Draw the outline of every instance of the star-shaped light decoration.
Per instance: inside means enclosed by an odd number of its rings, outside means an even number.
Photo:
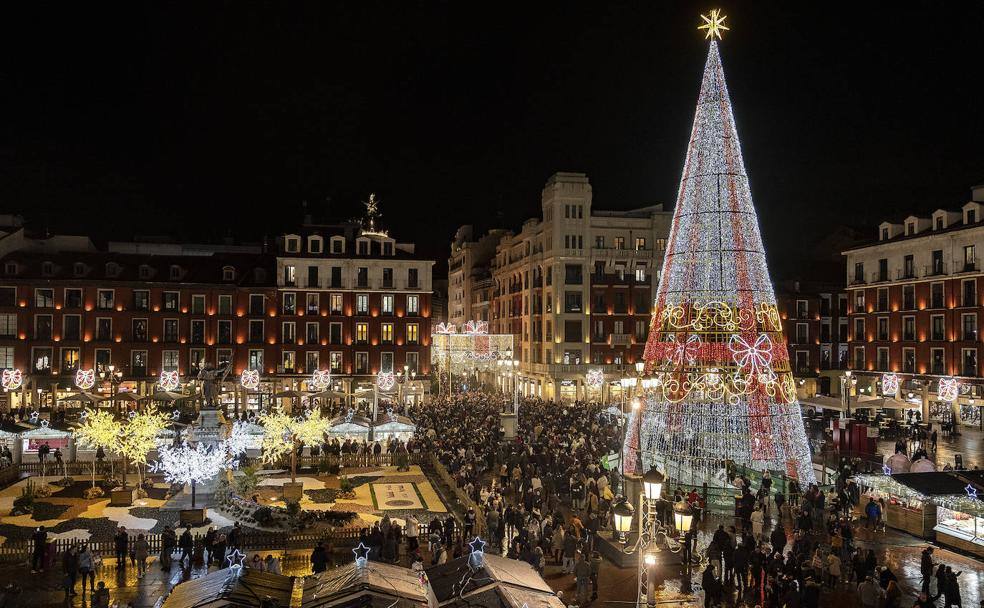
[[[241,552],[236,548],[227,556],[226,561],[228,563],[228,567],[236,576],[240,573],[243,567],[246,556],[245,554]]]
[[[180,410],[176,409],[174,411],[173,409],[171,416],[172,420],[177,421],[180,419],[181,414]]]
[[[705,39],[715,40],[715,38],[719,40],[722,39],[722,32],[731,29],[723,24],[727,17],[718,9],[712,9],[709,16],[701,14],[701,18],[704,23],[698,26],[698,30],[706,30]]]
[[[361,568],[366,566],[368,561],[368,557],[370,549],[364,545],[361,541],[358,546],[352,550],[355,556],[355,564]]]
[[[50,423],[48,419],[41,419],[40,424],[41,428],[48,428]]]
[[[892,468],[885,464],[883,464],[883,473],[886,475],[891,475],[892,473]]]
[[[965,488],[968,498],[973,499],[978,499],[977,489],[972,485],[968,484]]]
[[[474,570],[478,570],[484,566],[484,550],[487,543],[479,537],[475,537],[473,541],[468,544],[471,550],[468,560],[469,567]]]
[[[131,421],[135,419],[137,415],[137,413],[135,410],[131,410],[128,414],[128,417]]]
[[[29,416],[29,420],[31,424],[38,424],[38,421],[40,413],[37,411],[32,411]]]

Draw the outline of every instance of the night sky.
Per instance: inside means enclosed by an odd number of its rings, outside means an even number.
[[[517,228],[523,219],[539,215],[539,193],[548,175],[559,170],[585,171],[593,182],[596,207],[622,209],[675,200],[707,47],[696,28],[699,13],[719,5],[729,16],[722,54],[756,206],[773,263],[801,260],[800,244],[841,222],[873,230],[882,218],[966,203],[970,186],[984,180],[984,3],[929,2],[917,4],[729,2],[716,5],[656,2],[529,3],[397,2],[295,3],[31,4],[30,13],[5,12],[0,22],[0,110],[0,210],[25,214],[32,227],[123,239],[138,235],[180,235],[186,239],[258,241],[299,223],[302,200],[317,217],[336,220],[356,216],[369,192],[376,191],[390,232],[443,262],[455,227],[464,223]]]

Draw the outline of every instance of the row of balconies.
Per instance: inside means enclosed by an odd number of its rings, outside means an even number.
[[[946,276],[951,273],[949,269],[953,269],[952,274],[959,274],[981,271],[981,264],[974,258],[967,260],[955,260],[951,267],[946,261],[923,266],[921,276],[915,267],[896,269],[895,280],[913,280],[922,277]],[[882,272],[877,270],[871,272],[867,277],[853,273],[849,275],[849,285],[855,285],[869,283],[877,283],[888,282],[892,274],[888,271]]]

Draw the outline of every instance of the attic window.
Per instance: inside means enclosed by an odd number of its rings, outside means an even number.
[[[5,274],[12,275],[16,275],[18,270],[17,262],[6,262],[4,268]]]
[[[170,279],[175,280],[180,279],[182,272],[181,266],[175,265],[171,265],[169,273]]]
[[[225,266],[222,270],[222,277],[224,281],[231,281],[235,280],[235,268],[231,266]]]
[[[54,273],[54,265],[51,261],[46,261],[42,263],[42,276],[52,276]]]
[[[114,278],[118,276],[120,272],[120,266],[114,262],[106,263],[105,269],[105,273],[107,277]]]
[[[152,274],[152,270],[150,266],[146,265],[141,265],[138,272],[140,279],[147,279],[151,278]]]
[[[389,256],[393,256],[393,242],[383,242],[383,255]]]
[[[290,237],[285,239],[285,247],[286,251],[291,253],[295,253],[299,252],[300,246],[300,239],[295,237]]]
[[[966,224],[972,224],[976,223],[976,209],[968,209],[966,213],[966,219],[967,217]]]
[[[321,254],[323,247],[323,241],[321,237],[313,236],[308,238],[308,247],[309,253],[316,254]]]
[[[887,227],[881,229],[881,240],[887,240],[889,237],[889,231]]]
[[[74,276],[79,277],[83,276],[86,272],[86,268],[84,264],[78,262],[73,265],[73,272]]]
[[[357,255],[369,255],[369,241],[365,239],[359,239],[357,242]]]
[[[938,216],[935,221],[935,229],[938,230],[943,230],[944,228],[944,220],[942,216]]]
[[[915,233],[915,228],[913,223],[909,221],[906,225],[906,234],[907,236],[911,235]]]
[[[345,249],[345,243],[344,238],[340,237],[333,237],[331,240],[331,253],[335,254],[339,254],[344,253]]]

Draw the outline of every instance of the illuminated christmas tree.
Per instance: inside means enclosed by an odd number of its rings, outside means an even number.
[[[644,469],[657,465],[673,479],[688,484],[726,485],[725,469],[730,462],[763,471],[769,469],[798,477],[802,485],[815,480],[783,334],[716,41],[723,27],[723,17],[714,12],[703,27],[711,41],[667,247],[645,357],[647,372],[655,377],[657,386],[648,396],[642,415],[639,443]]]

